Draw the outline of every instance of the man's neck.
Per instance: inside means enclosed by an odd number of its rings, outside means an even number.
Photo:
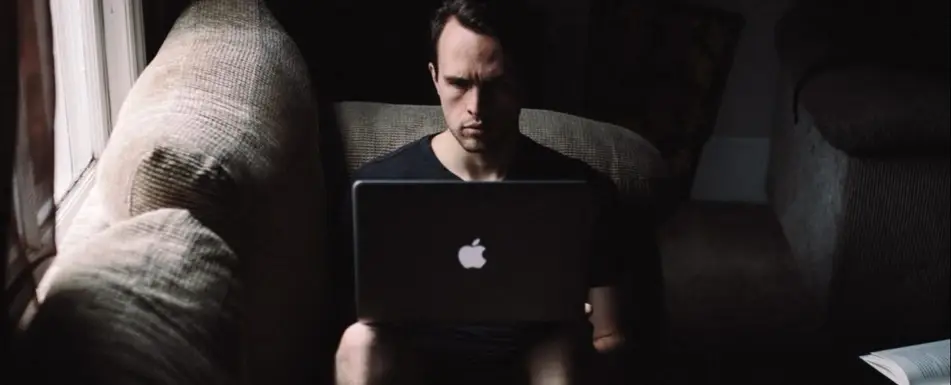
[[[514,154],[514,143],[492,152],[484,152],[476,153],[465,151],[448,130],[434,136],[431,143],[434,153],[439,161],[451,172],[465,181],[497,181],[504,180]]]

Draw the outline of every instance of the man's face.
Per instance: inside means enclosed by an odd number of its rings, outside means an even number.
[[[517,137],[520,106],[516,85],[510,73],[506,73],[501,45],[494,39],[468,30],[453,17],[446,25],[437,44],[438,66],[430,63],[429,67],[449,130],[463,148],[469,152],[486,152]]]

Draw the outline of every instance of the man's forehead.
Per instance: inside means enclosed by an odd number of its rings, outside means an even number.
[[[477,33],[466,28],[453,17],[447,23],[439,40],[437,50],[440,69],[446,71],[458,70],[465,71],[474,69],[469,67],[480,67],[481,71],[490,70],[494,72],[502,72],[503,55],[501,47],[495,39]]]

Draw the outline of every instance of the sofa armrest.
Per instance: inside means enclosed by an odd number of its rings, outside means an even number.
[[[784,70],[795,87],[792,105],[787,107],[797,112],[802,107],[812,116],[822,136],[834,147],[854,156],[886,156],[947,154],[949,145],[948,95],[948,3],[943,1],[911,4],[892,0],[872,3],[852,0],[801,1],[786,13],[776,25],[775,43],[778,56]]]
[[[798,108],[805,108],[815,121],[818,130],[831,145],[854,156],[948,155],[951,142],[949,134],[949,87],[947,75],[942,76],[921,71],[911,71],[870,66],[835,69],[814,76],[802,87]]]
[[[241,374],[238,369],[240,354],[238,349],[242,285],[239,279],[239,261],[233,250],[216,234],[185,210],[161,209],[118,222],[59,255],[52,265],[61,272],[50,282],[48,294],[28,327],[19,356],[36,383],[126,384],[131,383],[182,384],[234,384]]]

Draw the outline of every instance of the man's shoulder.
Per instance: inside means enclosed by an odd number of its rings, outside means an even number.
[[[527,152],[531,162],[533,171],[540,174],[544,177],[555,179],[567,179],[584,180],[590,183],[600,186],[609,186],[614,188],[614,184],[611,178],[607,175],[597,170],[587,163],[581,160],[564,154],[558,151],[529,139],[527,139]]]
[[[410,177],[409,173],[419,168],[421,162],[423,162],[423,154],[420,147],[424,142],[426,138],[424,137],[403,146],[395,150],[373,159],[360,167],[352,174],[352,179],[356,180],[381,179],[394,179]]]

